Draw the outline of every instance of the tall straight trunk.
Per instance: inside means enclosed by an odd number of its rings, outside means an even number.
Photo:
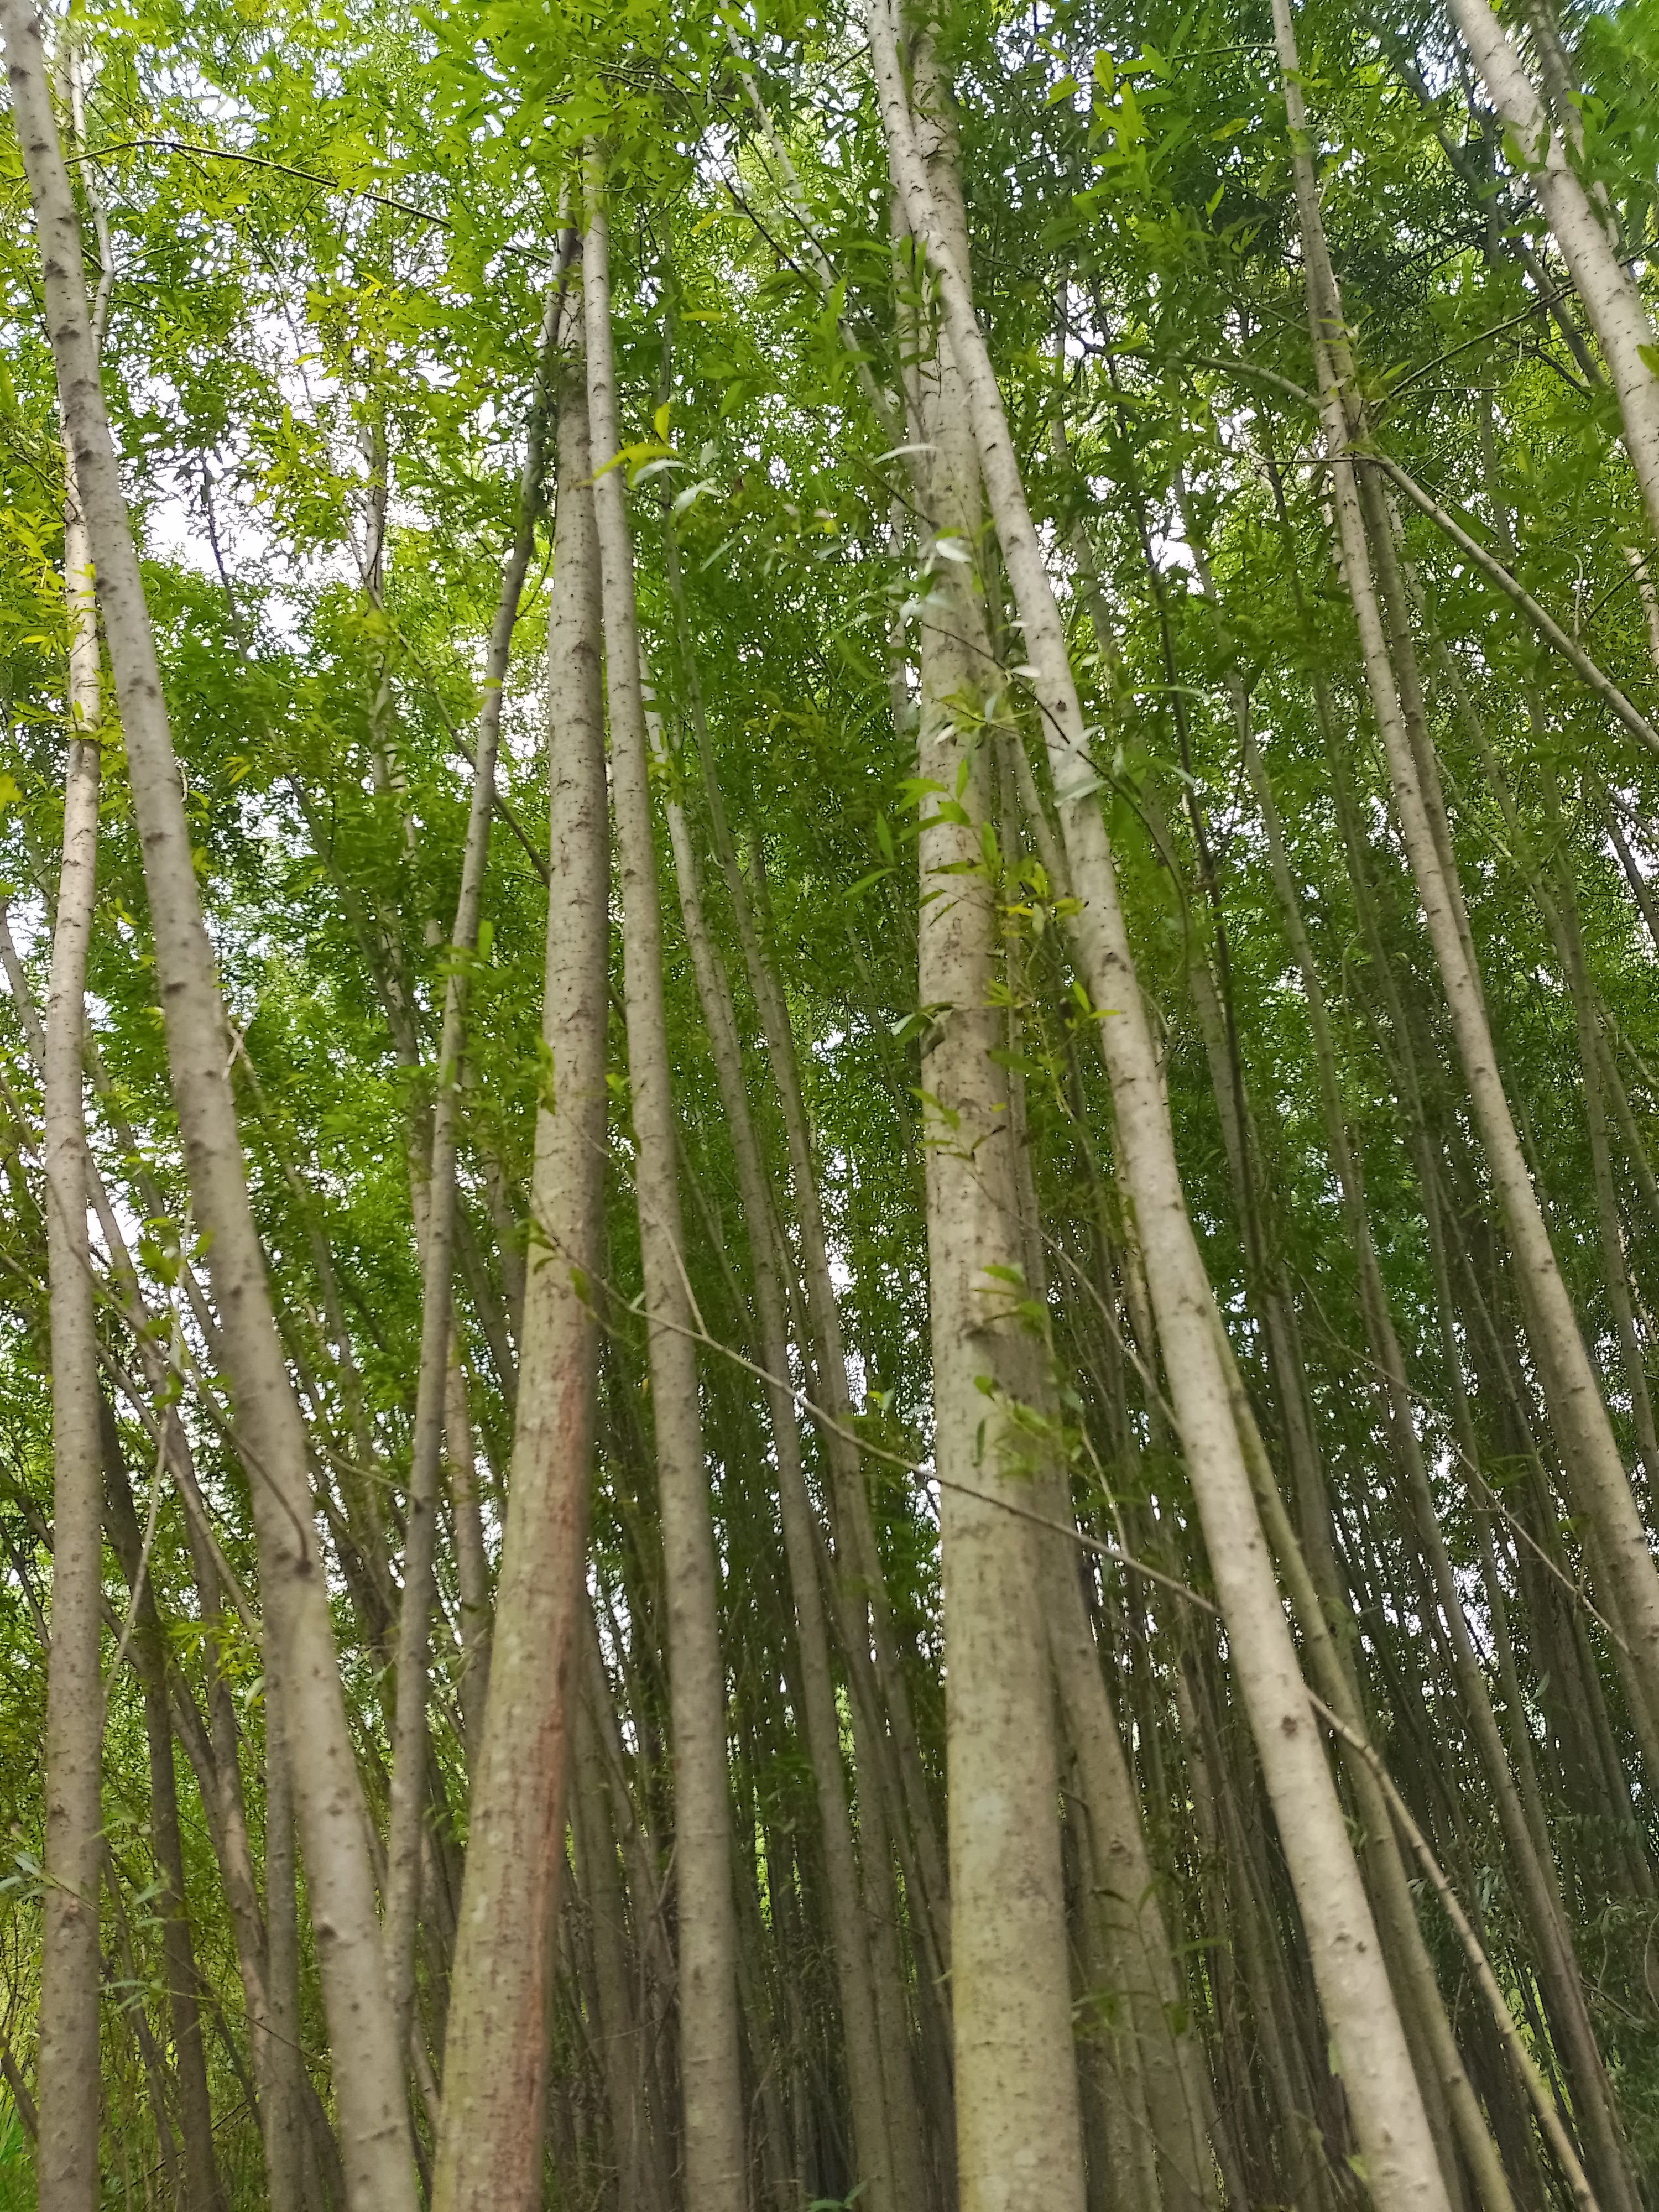
[[[949,1907],[944,1867],[858,1447],[848,1429],[853,1411],[844,1341],[830,1264],[828,1240],[792,1024],[781,979],[758,925],[757,908],[765,896],[760,852],[754,853],[758,901],[744,878],[726,811],[703,707],[675,538],[671,527],[664,538],[665,565],[684,657],[688,702],[703,772],[713,849],[730,899],[746,977],[760,1018],[785,1133],[800,1243],[817,1401],[834,1425],[823,1435],[836,1530],[836,1620],[853,1677],[855,1753],[860,1797],[868,1797],[878,1776],[896,1768],[896,1815],[915,1935],[936,1984],[949,1969]],[[872,1892],[873,1866],[866,1860],[866,1909],[879,1923],[887,1908]],[[882,1717],[874,1693],[878,1688],[892,1742],[873,1739]]]
[[[1577,123],[1553,117],[1487,0],[1448,0],[1449,14],[1510,136],[1550,224],[1607,365],[1620,403],[1626,443],[1656,544],[1659,543],[1659,342],[1638,290],[1620,261],[1617,235],[1574,160],[1570,138]]]
[[[670,2193],[659,2138],[650,2106],[647,2039],[649,2030],[642,1992],[631,1988],[623,1881],[596,1725],[590,1712],[584,1684],[576,1727],[576,1765],[572,1810],[577,1880],[592,1922],[600,2061],[618,2171],[617,2212],[669,2212]],[[635,1899],[635,1915],[651,1911],[649,1898]],[[643,1961],[633,1979],[642,1984]]]
[[[0,9],[16,125],[38,227],[46,310],[66,437],[71,447],[116,685],[144,865],[173,1095],[198,1226],[209,1241],[208,1261],[250,1474],[267,1632],[283,1648],[299,1808],[331,2033],[352,2212],[413,2212],[414,2179],[400,2055],[384,1971],[366,1820],[334,1646],[326,1578],[312,1510],[305,1435],[276,1328],[232,1103],[225,1015],[199,900],[167,709],[82,286],[80,233],[48,94],[40,23],[29,0],[4,0]]]
[[[66,437],[65,586],[70,628],[69,707],[63,847],[46,1023],[44,1130],[51,1331],[54,1539],[46,1750],[46,1813],[40,2023],[38,2185],[43,2212],[89,2212],[98,2196],[100,1784],[104,1705],[100,1670],[102,1486],[99,1363],[88,1216],[88,1199],[82,1050],[85,980],[94,912],[100,787],[100,670],[89,546],[71,448]]]
[[[100,2106],[98,1893],[104,1700],[100,1670],[102,1466],[97,1336],[87,1215],[93,1173],[86,1146],[82,1058],[85,982],[94,908],[100,775],[101,671],[91,549],[77,481],[75,453],[65,426],[64,583],[69,634],[64,829],[46,1018],[39,1051],[44,1093],[43,1157],[46,1189],[54,1500],[54,1547],[46,1752],[46,1819],[40,2025],[38,2188],[45,2212],[89,2204],[97,2195]],[[107,227],[94,199],[101,280],[89,309],[89,343],[97,354],[112,270]],[[73,25],[64,26],[61,53],[75,136],[81,137],[80,82]]]
[[[590,1285],[602,1271],[610,851],[605,790],[599,571],[583,364],[580,345],[560,377],[558,505],[548,644],[550,801],[550,895],[542,1032],[549,1059],[538,1118],[531,1250],[510,1487],[482,1742],[471,1803],[468,1850],[449,2009],[444,2107],[433,2197],[436,2212],[532,2207],[539,2203],[552,1951],[563,1862],[565,1788],[580,1676],[577,1666],[597,1398],[598,1331]]]
[[[1245,767],[1261,811],[1273,880],[1306,1001],[1328,1146],[1357,1264],[1361,1308],[1382,1397],[1382,1427],[1401,1470],[1455,1653],[1463,1705],[1528,1897],[1542,1897],[1539,1867],[1436,1516],[1402,1354],[1379,1264],[1358,1161],[1349,1137],[1329,1014],[1304,921],[1276,802],[1254,732],[1247,690],[1227,634],[1209,565],[1183,490],[1182,503],[1200,582],[1230,655],[1229,683]],[[1431,2115],[1443,2094],[1447,2117],[1489,2212],[1510,2201],[1501,2164],[1452,2036],[1407,1887],[1405,1869],[1368,1766],[1346,1760],[1366,1820],[1366,1863],[1396,1984],[1415,2018],[1414,2045]],[[1342,1605],[1329,1553],[1322,1475],[1316,1465],[1306,1481],[1318,1502],[1304,1523],[1317,1521],[1316,1540],[1308,1547],[1327,1571],[1313,1576],[1316,1618]],[[1296,1371],[1279,1377],[1295,1439],[1303,1394],[1299,1356],[1293,1348],[1276,1353],[1276,1366],[1289,1359]],[[1358,1682],[1350,1661],[1339,1666],[1347,1695],[1336,1703],[1346,1723],[1364,1733]],[[1442,2153],[1451,2187],[1457,2166]],[[1269,1341],[1282,1333],[1268,1314]],[[1248,1204],[1248,1187],[1240,1182],[1240,1206]]]
[[[611,325],[607,218],[594,173],[584,249],[590,432],[597,466],[593,493],[601,569],[613,799],[624,932],[624,1000],[664,1565],[672,1742],[686,2212],[738,2212],[746,2197],[744,2106],[740,2068],[724,1677],[719,1636],[716,1565],[692,1332],[696,1322],[684,1273],[675,1128],[662,984],[661,930],[629,529],[625,512]]]
[[[1575,1504],[1592,1525],[1606,1596],[1628,1647],[1644,1747],[1659,1741],[1659,1573],[1549,1236],[1498,1066],[1426,731],[1389,517],[1374,477],[1360,481],[1349,444],[1363,429],[1354,398],[1354,368],[1322,230],[1288,0],[1275,0],[1275,22],[1286,95],[1308,279],[1308,297],[1344,580],[1354,611],[1369,691],[1387,760],[1395,803],[1482,1146],[1516,1260],[1524,1313]]]
[[[459,1696],[470,1778],[476,1778],[488,1697],[494,1603],[482,1512],[482,1485],[473,1440],[466,1374],[452,1338],[445,1419],[458,1591],[462,1666]],[[524,1337],[521,1313],[518,1340]]]
[[[165,1633],[143,1554],[143,1542],[112,1414],[106,1402],[98,1408],[106,1515],[112,1544],[129,1588],[135,1630],[128,1650],[142,1683],[150,1783],[150,1821],[163,1964],[184,2158],[184,2212],[216,2212],[222,2201],[203,2039],[195,1949],[185,1890]]]
[[[1224,1334],[1182,1193],[1167,1107],[1130,948],[1064,630],[1030,514],[997,384],[974,310],[968,274],[952,255],[915,137],[890,15],[883,0],[872,0],[872,38],[890,166],[939,287],[944,322],[964,383],[982,476],[1032,666],[1074,890],[1083,904],[1073,929],[1084,982],[1101,1019],[1121,1154],[1179,1429],[1229,1640],[1309,1941],[1310,1954],[1374,2198],[1383,2212],[1407,2206],[1442,2212],[1447,2203],[1434,2145],[1341,1808],[1309,1704],[1254,1500],[1223,1360]]]
[[[703,911],[700,870],[684,806],[671,795],[666,809],[683,923],[713,1053],[720,1095],[732,1147],[749,1244],[770,1428],[778,1470],[779,1499],[799,1650],[806,1738],[818,1808],[831,1952],[834,1957],[851,2109],[854,2181],[872,2212],[897,2212],[921,2184],[919,2112],[901,2110],[902,2142],[889,2126],[872,1960],[853,1842],[812,1506],[803,1472],[790,1371],[785,1306],[776,1255],[781,1242],[745,1086],[729,987]],[[657,760],[672,774],[659,726],[648,714]],[[909,2173],[907,2198],[895,2197],[902,2154]]]
[[[300,2040],[300,1950],[293,1792],[281,1711],[283,1692],[279,1678],[267,1672],[264,1781],[264,1861],[269,1986],[261,2116],[264,2138],[270,2212],[301,2212],[305,2202],[306,2132],[301,2087],[304,2059]]]
[[[469,963],[477,951],[493,805],[503,691],[541,498],[551,369],[566,299],[562,280],[550,289],[544,308],[537,376],[526,429],[514,536],[507,550],[485,658],[468,822],[446,987],[432,1115],[429,1169],[423,1207],[422,1328],[398,1628],[385,1932],[399,2047],[407,2046],[411,2031],[424,1820],[428,1795],[427,1706],[435,1528],[453,1351],[453,1297],[458,1205],[456,1168]]]
[[[689,701],[702,765],[714,854],[730,897],[746,976],[761,1019],[788,1151],[819,1403],[835,1425],[823,1434],[836,1524],[837,1620],[853,1680],[855,1753],[860,1797],[867,1799],[888,1770],[896,1768],[894,1814],[908,1864],[906,1877],[915,1932],[933,1983],[941,1982],[949,1963],[949,1901],[943,1863],[857,1443],[849,1432],[853,1410],[844,1341],[829,1260],[829,1245],[793,1035],[784,991],[757,925],[754,902],[738,864],[703,713],[672,530],[665,537],[665,560],[685,660]],[[889,1908],[891,1877],[885,1874],[878,1895],[874,1863],[866,1856],[864,1869],[867,1909],[878,1923]],[[891,1735],[891,1747],[876,1737],[884,1709]]]
[[[1030,1362],[1018,1310],[1024,1257],[1012,1147],[1005,1018],[994,1002],[1002,952],[995,891],[981,837],[998,824],[995,762],[983,717],[995,716],[1001,681],[989,644],[983,586],[966,574],[962,557],[981,536],[979,470],[956,350],[943,331],[919,365],[922,448],[915,471],[928,597],[920,618],[918,1003],[928,1011],[921,1065],[934,1419],[933,1456],[939,1482],[958,2191],[964,2212],[1082,2212],[1085,2186],[1076,2054],[1072,2028],[1053,1699],[1044,1635],[1041,1546],[1028,1517],[1029,1473],[1016,1409],[1027,1398]],[[954,157],[953,135],[942,102],[928,118],[941,166]]]

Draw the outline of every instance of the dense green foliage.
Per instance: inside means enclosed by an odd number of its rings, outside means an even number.
[[[784,984],[815,1136],[881,1547],[932,1787],[945,1781],[917,1007],[915,732],[889,683],[926,583],[909,526],[899,438],[870,404],[903,386],[885,160],[857,23],[784,10],[85,0],[73,20],[85,58],[76,175],[108,216],[113,277],[105,383],[144,554],[198,865],[239,1048],[243,1141],[336,1565],[333,1613],[370,1806],[382,1816],[389,1755],[390,1643],[421,1328],[408,1158],[435,1042],[470,782],[468,749],[533,378],[543,297],[574,161],[590,134],[610,146],[617,340],[647,654],[683,794],[705,854],[763,1139],[781,1189],[787,1151],[709,839],[715,778]],[[1328,1143],[1303,985],[1229,684],[1241,678],[1332,1019],[1344,1109],[1419,1406],[1442,1525],[1512,1747],[1523,1734],[1545,1806],[1586,1992],[1639,2172],[1659,2170],[1659,2021],[1650,1969],[1656,1842],[1615,1656],[1583,1590],[1516,1294],[1389,802],[1352,627],[1330,550],[1282,94],[1266,9],[1238,0],[952,8],[943,33],[957,93],[977,295],[1035,509],[1053,546],[1192,1212],[1274,1454],[1291,1419],[1267,1357],[1264,1312],[1292,1314],[1354,1644],[1390,1770],[1468,1903],[1540,2054],[1551,2050],[1528,1938],[1374,1387],[1353,1253]],[[1650,551],[1613,398],[1576,359],[1515,248],[1533,254],[1576,337],[1559,259],[1439,15],[1315,2],[1300,24],[1324,212],[1379,441],[1640,708],[1659,718]],[[1504,1073],[1644,1508],[1638,1409],[1622,1361],[1586,1109],[1563,915],[1580,930],[1601,1030],[1628,1107],[1609,1106],[1612,1192],[1649,1376],[1659,1308],[1659,767],[1433,522],[1402,501],[1429,713]],[[811,2197],[848,2186],[811,1780],[757,1358],[742,1205],[697,998],[667,872],[668,987],[692,1284],[721,1562],[751,2064],[779,2104]],[[994,854],[1051,1279],[1066,1447],[1081,1528],[1203,1590],[1188,1488],[1135,1358],[1110,1119],[1085,996],[1073,988],[1063,902],[1040,866]],[[540,524],[509,676],[497,807],[468,1034],[461,1175],[463,1354],[493,1543],[508,1480],[519,1298],[538,1082],[548,732],[541,707],[550,514]],[[39,1094],[15,986],[0,1003],[0,2021],[17,2074],[0,2100],[0,2208],[32,2203],[15,2082],[33,2072],[52,1489]],[[0,896],[42,1005],[63,815],[62,454],[15,144],[0,142]],[[193,1240],[164,1060],[136,831],[112,719],[106,739],[91,978],[93,1146],[153,1304],[173,1303],[197,1467],[224,1554],[245,1588],[259,1581],[234,1434],[179,1255]],[[605,1326],[591,1579],[632,1784],[665,1853],[672,1837],[659,1567],[620,1012],[615,1019]],[[1206,1617],[1102,1560],[1091,1582],[1154,1855],[1226,2096],[1249,2099],[1262,2046],[1225,2048],[1237,1863],[1207,1846],[1193,1816],[1175,1680]],[[166,2201],[172,2148],[142,1688],[131,1667],[112,1675],[104,1783],[111,1877],[104,1904],[106,2192],[122,2204]],[[177,1497],[154,1480],[153,1417],[112,1302],[107,1372],[170,1665],[204,1704],[228,1680],[240,1732],[256,1856],[263,1680],[257,1646],[228,1613],[203,1618]],[[1583,156],[1630,252],[1656,220],[1654,0],[1586,9],[1568,27],[1583,86]],[[235,1947],[206,1821],[179,1759],[189,1905],[207,2011],[210,2070],[227,2191],[263,2201]],[[548,2200],[608,2203],[608,2155],[578,1929],[566,1939]],[[453,1879],[466,1836],[453,1537],[441,1541],[434,1740]],[[1475,2070],[1492,2064],[1449,1934],[1423,1917]],[[836,287],[827,297],[757,103],[799,175]],[[1218,1693],[1224,1755],[1259,1808],[1243,1723]],[[326,2038],[308,1955],[304,2040],[326,2100]],[[410,981],[423,1066],[401,1054],[388,1009]],[[1283,1877],[1262,1904],[1304,1993]],[[1302,2153],[1273,2120],[1244,2133],[1287,2176]],[[1297,2203],[1354,2202],[1333,2129],[1328,2179]],[[106,1663],[129,1598],[108,1559]],[[1511,1632],[1524,1710],[1510,1711],[1498,1676]],[[442,1993],[422,1966],[434,2050]]]

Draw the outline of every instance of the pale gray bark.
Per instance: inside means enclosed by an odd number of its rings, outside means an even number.
[[[98,1352],[88,1215],[89,1191],[81,1043],[94,901],[100,777],[101,670],[91,555],[70,441],[65,436],[64,585],[69,635],[64,829],[42,1060],[52,1375],[54,1545],[46,1750],[46,1819],[40,2027],[38,2186],[44,2212],[88,2205],[97,2193],[100,2106],[98,2045],[98,1881],[104,1698],[99,1673],[102,1497]],[[94,201],[100,264],[100,289],[90,310],[90,338],[95,352],[113,270],[106,223]],[[77,135],[79,124],[78,73],[66,31],[64,58]]]
[[[388,1838],[385,1936],[399,2045],[407,2045],[411,2031],[424,1820],[428,1796],[427,1708],[439,1479],[450,1387],[461,1055],[464,1050],[470,962],[477,951],[494,801],[502,698],[520,604],[533,547],[543,476],[551,370],[565,298],[562,283],[555,283],[545,302],[536,386],[527,422],[514,537],[507,553],[486,654],[477,723],[469,817],[446,986],[432,1115],[429,1169],[423,1201],[416,1200],[423,1221],[422,1325],[397,1652],[397,1691]]]
[[[281,1681],[267,1673],[264,1814],[264,1861],[269,1986],[260,2116],[265,2143],[266,2176],[270,2212],[303,2212],[306,2142],[301,2088],[304,2058],[300,2045],[300,1949],[293,1794],[281,1713]]]
[[[209,1265],[254,1502],[267,1632],[283,1646],[313,1914],[331,2024],[344,2156],[355,2212],[413,2212],[414,2181],[402,2076],[381,1958],[363,1802],[350,1742],[308,1484],[305,1436],[277,1338],[228,1086],[229,1047],[210,943],[204,925],[167,709],[82,286],[79,229],[49,99],[40,24],[29,0],[7,0],[1,10],[15,117],[38,227],[46,303],[66,439],[71,445],[120,710],[149,901],[173,1089],[198,1225],[209,1239]]]
[[[1608,368],[1619,398],[1627,446],[1655,543],[1659,544],[1659,343],[1637,290],[1620,260],[1617,240],[1571,157],[1567,127],[1552,117],[1487,0],[1449,0],[1449,12],[1519,155],[1561,250]]]
[[[532,1230],[509,1497],[482,1740],[471,1802],[468,1851],[449,2009],[442,2125],[433,2196],[435,2212],[526,2211],[539,2203],[553,1944],[563,1863],[564,1796],[576,1706],[597,1388],[598,1333],[590,1287],[600,1271],[605,1153],[609,854],[600,668],[601,613],[586,404],[580,346],[560,381],[558,506],[548,643],[550,805],[549,902],[543,1024],[546,1053],[532,1194]]]
[[[453,1342],[447,1389],[445,1424],[459,1601],[462,1668],[459,1687],[470,1776],[476,1775],[488,1695],[493,1616],[493,1597],[483,1519],[481,1479],[473,1441],[466,1376],[458,1349]],[[522,1309],[518,1333],[522,1342]]]
[[[100,787],[100,663],[87,537],[76,490],[73,453],[66,444],[65,586],[70,630],[64,826],[45,1033],[44,1138],[52,1364],[54,1539],[46,1748],[46,1814],[40,2025],[38,2184],[43,2212],[88,2212],[98,2197],[100,1784],[104,1703],[100,1667],[102,1498],[99,1362],[88,1217],[88,1197],[81,1047],[86,969],[93,922]]]
[[[1076,2057],[1071,2024],[1052,1692],[1044,1637],[1040,1543],[1029,1519],[1029,1464],[1016,1409],[1027,1399],[1028,1356],[1018,1310],[1024,1268],[1006,1075],[995,1057],[1006,1041],[1004,1018],[994,1001],[1001,947],[994,885],[983,865],[982,829],[997,825],[996,775],[981,718],[997,719],[1002,680],[990,648],[983,588],[970,568],[982,520],[978,465],[955,331],[924,346],[917,387],[923,446],[914,464],[927,598],[920,617],[918,1002],[927,1016],[921,1063],[934,1419],[933,1455],[940,1490],[957,2175],[963,2212],[1082,2212],[1085,2189]],[[958,229],[951,121],[922,28],[915,40],[933,95],[922,128]]]
[[[1353,365],[1321,222],[1287,0],[1275,2],[1306,256],[1309,299],[1340,566],[1354,613],[1370,696],[1389,767],[1394,801],[1486,1158],[1516,1261],[1522,1308],[1575,1504],[1591,1522],[1608,1607],[1619,1616],[1644,1747],[1659,1733],[1659,1577],[1603,1401],[1553,1248],[1498,1066],[1421,707],[1404,608],[1380,598],[1373,560],[1386,583],[1395,558],[1390,527],[1380,499],[1361,482],[1349,452],[1358,426]]]
[[[994,374],[975,315],[967,271],[954,258],[915,141],[890,18],[882,0],[872,0],[872,40],[890,157],[915,233],[926,240],[951,343],[963,377],[986,492],[1024,633],[1074,889],[1084,905],[1073,927],[1084,981],[1101,1021],[1121,1151],[1176,1418],[1230,1644],[1308,1936],[1310,1957],[1376,2203],[1381,2207],[1445,2208],[1447,2198],[1418,2085],[1334,1783],[1313,1721],[1254,1500],[1222,1363],[1221,1327],[1184,1204],[1156,1058],[1116,890],[1115,873],[1060,615],[1031,521]]]
[[[823,1856],[826,1915],[836,1969],[851,2111],[854,2179],[872,2212],[898,2212],[895,2185],[899,2168],[889,2126],[871,1956],[849,1818],[813,1510],[803,1473],[795,1403],[788,1384],[789,1354],[783,1292],[778,1273],[774,1209],[747,1096],[729,987],[705,918],[698,863],[684,806],[671,794],[666,809],[680,909],[735,1161],[750,1250],[769,1424],[777,1464],[780,1505],[800,1664],[807,1747],[813,1772]],[[920,2181],[918,2114],[910,2111],[903,2149],[915,2166],[911,2186]],[[647,708],[653,753],[660,767],[673,774],[658,719]]]
[[[623,913],[624,978],[637,1206],[644,1276],[664,1565],[675,1795],[675,1860],[679,1944],[678,1981],[686,2212],[738,2212],[746,2196],[723,1666],[720,1647],[714,1551],[693,1334],[697,1323],[684,1267],[673,1109],[662,988],[661,929],[629,535],[621,465],[611,465],[621,447],[611,331],[607,218],[596,191],[588,208],[584,270],[590,428],[596,468],[593,497],[600,556],[611,748],[611,785]]]

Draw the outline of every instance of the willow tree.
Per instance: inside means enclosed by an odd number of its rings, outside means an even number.
[[[6,0],[15,155],[3,245],[0,1105],[3,1316],[0,1747],[15,1859],[0,1891],[0,2169],[23,2202],[556,2206],[1197,2212],[1203,2205],[1637,2207],[1659,2154],[1652,1665],[1659,684],[1649,12],[1164,6],[586,14],[561,8],[35,9]]]

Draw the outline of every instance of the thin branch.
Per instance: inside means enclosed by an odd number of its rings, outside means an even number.
[[[451,232],[454,227],[447,219],[414,204],[363,188],[348,185],[320,174],[266,157],[232,149],[210,148],[191,142],[164,137],[138,137],[65,156],[68,165],[101,161],[124,151],[153,149],[204,158],[227,161],[283,174],[318,185],[325,191],[362,198]]]

